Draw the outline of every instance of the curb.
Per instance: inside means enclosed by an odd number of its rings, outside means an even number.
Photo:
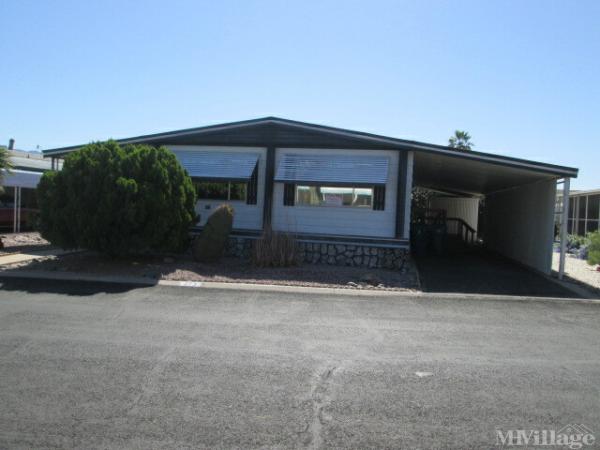
[[[158,280],[145,277],[119,276],[112,276],[58,272],[30,271],[0,271],[0,279],[18,279],[90,282],[113,284],[121,284],[144,287],[160,286],[181,288],[185,288],[254,291],[311,294],[328,294],[357,297],[390,297],[407,299],[440,301],[449,300],[486,301],[539,302],[569,303],[588,304],[600,304],[600,299],[588,298],[525,297],[519,296],[483,294],[441,293],[425,293],[421,291],[391,291],[381,290],[294,286],[250,283],[199,281]]]
[[[556,278],[551,275],[547,275],[546,278],[550,281],[586,299],[598,299],[598,295],[595,295],[593,291],[590,289],[568,281],[564,280],[560,280]]]

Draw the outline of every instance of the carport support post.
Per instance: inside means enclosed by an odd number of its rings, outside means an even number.
[[[15,233],[20,232],[21,210],[21,188],[17,186],[14,187],[13,218],[13,232]]]
[[[14,196],[13,203],[13,233],[16,233],[17,231],[17,188],[18,190],[17,186],[13,187]]]
[[[569,203],[570,183],[570,178],[564,178],[563,189],[562,214],[561,222],[560,239],[560,250],[559,273],[558,275],[559,279],[562,279],[564,275],[567,238],[568,220]]]

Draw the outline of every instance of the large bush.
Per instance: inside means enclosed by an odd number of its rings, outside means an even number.
[[[192,253],[195,260],[203,262],[216,262],[223,254],[233,225],[234,209],[229,205],[225,204],[218,207],[208,219],[199,236],[196,237],[192,246]]]
[[[63,248],[84,248],[98,251],[114,256],[136,253],[174,251],[180,250],[187,243],[189,227],[195,222],[195,192],[191,180],[172,152],[163,147],[158,148],[142,145],[119,146],[115,141],[90,144],[67,156],[61,171],[44,173],[38,187],[40,210],[39,225],[42,236],[54,244]]]
[[[588,252],[588,256],[587,260],[588,264],[593,265],[600,264],[600,232],[596,231],[588,235],[589,243]]]

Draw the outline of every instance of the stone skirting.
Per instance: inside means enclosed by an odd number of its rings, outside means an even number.
[[[404,269],[406,263],[409,258],[409,250],[405,248],[385,247],[359,243],[337,243],[308,241],[298,240],[298,248],[301,261],[310,264],[320,264],[374,268],[382,268],[400,270]],[[231,236],[225,251],[226,255],[240,258],[249,259],[252,254],[252,244],[255,239],[247,237]]]

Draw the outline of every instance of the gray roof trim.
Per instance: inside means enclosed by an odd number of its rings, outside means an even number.
[[[343,136],[391,146],[399,149],[431,152],[455,157],[475,160],[530,169],[536,171],[540,171],[559,176],[577,177],[578,172],[577,168],[549,164],[517,158],[474,151],[463,151],[445,146],[395,138],[363,132],[309,123],[274,117],[267,117],[256,119],[220,124],[140,136],[116,140],[120,143],[142,143],[153,139],[198,134],[262,124],[278,124]],[[79,149],[82,145],[43,150],[44,156],[61,155]]]
[[[600,194],[600,189],[591,189],[593,190],[588,190],[570,191],[569,195],[570,197],[583,196],[597,195]],[[562,195],[562,191],[560,191],[561,196]]]

